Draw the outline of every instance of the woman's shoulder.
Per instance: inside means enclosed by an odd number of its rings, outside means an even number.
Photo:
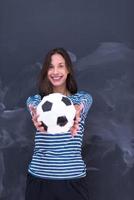
[[[89,92],[82,90],[80,91],[79,91],[73,96],[77,95],[76,96],[80,97],[84,97],[91,98],[92,100],[92,96]]]
[[[28,100],[29,99],[40,99],[41,101],[41,96],[39,94],[35,94],[30,96],[26,99]]]
[[[89,92],[82,90],[80,91],[79,91],[71,96],[71,99],[79,101],[83,100],[87,100],[91,102],[92,103],[93,102],[93,98],[91,94]]]
[[[26,101],[27,104],[32,104],[30,103],[35,102],[35,104],[40,102],[41,100],[41,96],[38,94],[34,94],[36,95],[29,96]]]

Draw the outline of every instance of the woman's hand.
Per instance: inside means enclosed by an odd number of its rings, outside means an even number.
[[[76,110],[76,114],[75,118],[74,123],[70,130],[71,131],[71,135],[74,136],[76,135],[78,130],[79,130],[79,126],[80,118],[81,111],[83,108],[83,104],[79,104],[81,105],[74,105],[74,106]],[[36,108],[34,106],[30,105],[29,104],[29,109],[31,113],[32,117],[32,120],[34,125],[37,130],[37,131],[44,132],[46,131],[43,126],[41,121],[38,121],[38,119],[39,115],[37,115]]]
[[[42,124],[42,122],[38,121],[38,119],[39,115],[37,115],[36,108],[34,106],[30,105],[29,104],[29,109],[31,113],[32,117],[32,120],[36,129],[38,130],[36,131],[45,132],[45,130]]]
[[[74,124],[71,128],[70,130],[73,137],[74,136],[78,133],[77,132],[79,129],[80,115],[83,108],[83,104],[79,104],[81,105],[74,105],[74,106],[76,110],[76,114],[74,122]]]

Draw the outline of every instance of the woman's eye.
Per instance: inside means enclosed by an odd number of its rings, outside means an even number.
[[[53,65],[49,65],[49,68],[53,68]]]
[[[60,64],[59,67],[61,67],[61,68],[65,66],[62,64]]]

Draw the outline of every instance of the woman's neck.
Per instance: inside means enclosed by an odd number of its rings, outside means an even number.
[[[66,96],[67,96],[71,93],[66,89],[68,88],[54,88],[54,91],[53,89],[54,93],[60,93]]]

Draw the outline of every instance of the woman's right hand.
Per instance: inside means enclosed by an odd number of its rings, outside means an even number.
[[[34,106],[30,105],[29,104],[29,109],[31,113],[32,119],[34,125],[37,130],[37,131],[41,132],[45,132],[45,130],[43,126],[41,121],[38,121],[38,119],[39,115],[37,115],[36,108]]]
[[[83,104],[82,103],[79,105],[75,104],[74,106],[76,110],[76,115],[74,121],[74,123],[70,130],[71,131],[71,135],[74,136],[76,135],[78,130],[79,130],[79,123],[81,119],[80,117],[82,109],[83,109]]]

